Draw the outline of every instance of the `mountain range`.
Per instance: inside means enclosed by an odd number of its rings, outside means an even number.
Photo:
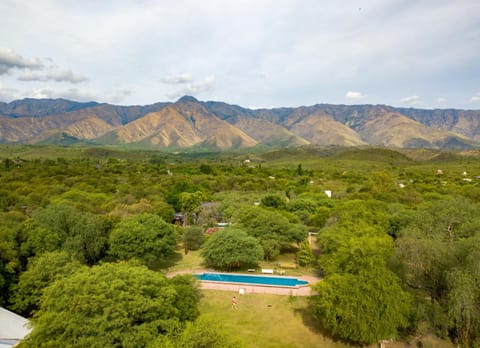
[[[246,148],[257,146],[280,147],[293,147],[305,145],[327,145],[350,146],[369,145],[399,148],[474,149],[480,148],[480,110],[398,108],[384,105],[342,105],[320,104],[309,106],[262,109],[250,109],[221,102],[210,101],[202,102],[190,96],[185,96],[174,102],[158,103],[142,106],[122,106],[93,102],[83,103],[60,99],[26,99],[0,104],[0,144],[90,144],[127,145],[147,148],[164,149],[201,148],[229,149]]]

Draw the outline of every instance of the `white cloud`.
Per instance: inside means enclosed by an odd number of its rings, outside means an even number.
[[[75,83],[73,84],[84,82],[89,80],[85,77],[80,75],[70,70],[64,70],[57,68],[50,68],[47,72],[43,73],[39,73],[35,72],[27,71],[20,75],[18,78],[19,81],[40,81],[44,82],[49,81]]]
[[[415,96],[408,96],[401,99],[400,100],[401,103],[404,104],[411,106],[419,106],[421,103],[421,99],[419,96],[413,95]]]
[[[202,81],[194,81],[193,79],[187,83],[182,83],[182,87],[172,92],[166,94],[169,99],[175,99],[185,95],[189,95],[196,96],[202,93],[213,90],[215,83],[215,76],[211,75],[206,78]]]
[[[477,103],[475,102],[480,102],[480,92],[478,92],[478,93],[470,98],[470,102]]]
[[[111,103],[115,104],[122,103],[130,96],[133,94],[132,90],[127,88],[120,88],[110,91],[99,92],[75,88],[70,88],[66,89],[62,88],[52,88],[49,86],[43,88],[39,88],[22,90],[10,88],[5,88],[0,82],[0,101],[6,102],[10,102],[14,100],[25,98],[51,99],[62,98],[82,102],[94,101]]]
[[[128,89],[124,88],[126,89],[118,89],[114,91],[111,93],[107,94],[106,99],[107,100],[111,103],[121,103],[125,101],[125,99],[132,95],[132,90]]]
[[[193,79],[191,75],[187,73],[182,74],[174,75],[162,77],[160,80],[162,83],[169,84],[177,84],[194,83]]]
[[[367,95],[360,92],[350,91],[348,91],[345,95],[345,99],[349,100],[347,101],[358,102],[367,98]]]
[[[435,99],[435,103],[438,105],[445,105],[447,103],[447,99],[443,97],[438,97]]]
[[[0,101],[7,102],[17,99],[21,98],[22,94],[17,89],[9,88],[5,88],[0,82]]]
[[[47,88],[36,89],[26,93],[29,97],[42,99],[45,98],[49,98],[53,99],[58,98],[62,98],[82,102],[93,101],[97,101],[99,96],[88,91],[80,90],[76,88],[62,89],[61,90],[53,89],[47,87]]]
[[[24,80],[29,78],[29,70],[39,69],[42,62],[89,76],[89,81],[83,85],[85,91],[110,91],[127,83],[136,92],[124,98],[130,103],[143,104],[156,102],[167,96],[201,93],[203,98],[213,98],[241,105],[307,105],[321,102],[334,103],[362,101],[363,92],[368,91],[368,103],[396,104],[413,90],[434,106],[436,96],[446,97],[450,107],[468,107],[472,88],[478,88],[480,53],[480,20],[480,0],[438,1],[363,0],[360,8],[355,0],[345,0],[341,5],[332,0],[277,1],[273,0],[210,1],[184,0],[50,1],[0,0],[0,31],[3,35],[1,45],[12,49],[0,52],[0,75],[5,87],[23,91],[25,82],[17,80],[21,72]],[[68,77],[46,77],[47,67],[30,75],[29,88],[44,89],[55,81],[68,82]],[[207,84],[202,77],[215,74],[215,82]],[[352,88],[359,88],[358,94],[344,95]],[[54,57],[52,64],[44,57]],[[69,80],[78,81],[73,75]]]
[[[25,58],[20,55],[16,52],[10,49],[4,47],[0,47],[0,75],[4,74],[8,72],[13,69],[38,69],[43,67],[43,63],[37,58]]]

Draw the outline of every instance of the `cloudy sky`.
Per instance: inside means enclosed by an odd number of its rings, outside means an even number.
[[[353,104],[387,104],[397,106],[480,109],[480,0],[470,0],[176,0],[0,0],[0,102],[28,97],[43,98],[65,98],[81,101],[93,100],[125,105],[172,101],[187,93],[201,100],[218,100],[250,107],[298,106],[318,103]]]

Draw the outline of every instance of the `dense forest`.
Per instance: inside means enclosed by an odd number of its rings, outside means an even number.
[[[275,262],[282,254],[293,254],[295,263],[302,269],[313,269],[323,280],[312,286],[309,308],[319,327],[330,336],[351,344],[370,344],[386,339],[403,339],[430,333],[464,347],[480,346],[480,154],[414,150],[397,151],[380,148],[309,147],[265,152],[170,153],[103,148],[14,146],[2,146],[0,153],[0,304],[31,319],[34,329],[21,346],[136,347],[239,347],[246,343],[224,334],[221,323],[200,314],[197,308],[200,295],[196,281],[188,276],[166,277],[166,271],[184,253],[200,249],[206,267],[228,271],[242,271],[261,262]],[[220,223],[231,225],[208,236],[203,232]],[[309,232],[316,233],[315,253],[308,241]]]

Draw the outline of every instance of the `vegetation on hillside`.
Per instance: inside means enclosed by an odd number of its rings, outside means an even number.
[[[480,280],[478,247],[480,240],[480,162],[477,157],[462,154],[426,156],[423,151],[400,153],[392,150],[369,148],[350,149],[309,147],[282,151],[178,154],[118,149],[4,146],[0,159],[0,304],[34,319],[34,330],[24,344],[34,346],[44,343],[84,346],[123,346],[196,347],[190,342],[224,342],[224,346],[240,346],[214,319],[199,315],[197,285],[190,277],[168,279],[162,274],[188,251],[201,254],[205,266],[226,270],[243,270],[262,263],[276,264],[287,257],[301,270],[312,267],[324,279],[316,285],[306,308],[315,326],[332,337],[356,344],[368,344],[391,338],[405,339],[434,334],[465,347],[480,345]],[[315,233],[318,245],[309,245],[308,232]],[[219,229],[218,223],[229,224],[229,228]]]

